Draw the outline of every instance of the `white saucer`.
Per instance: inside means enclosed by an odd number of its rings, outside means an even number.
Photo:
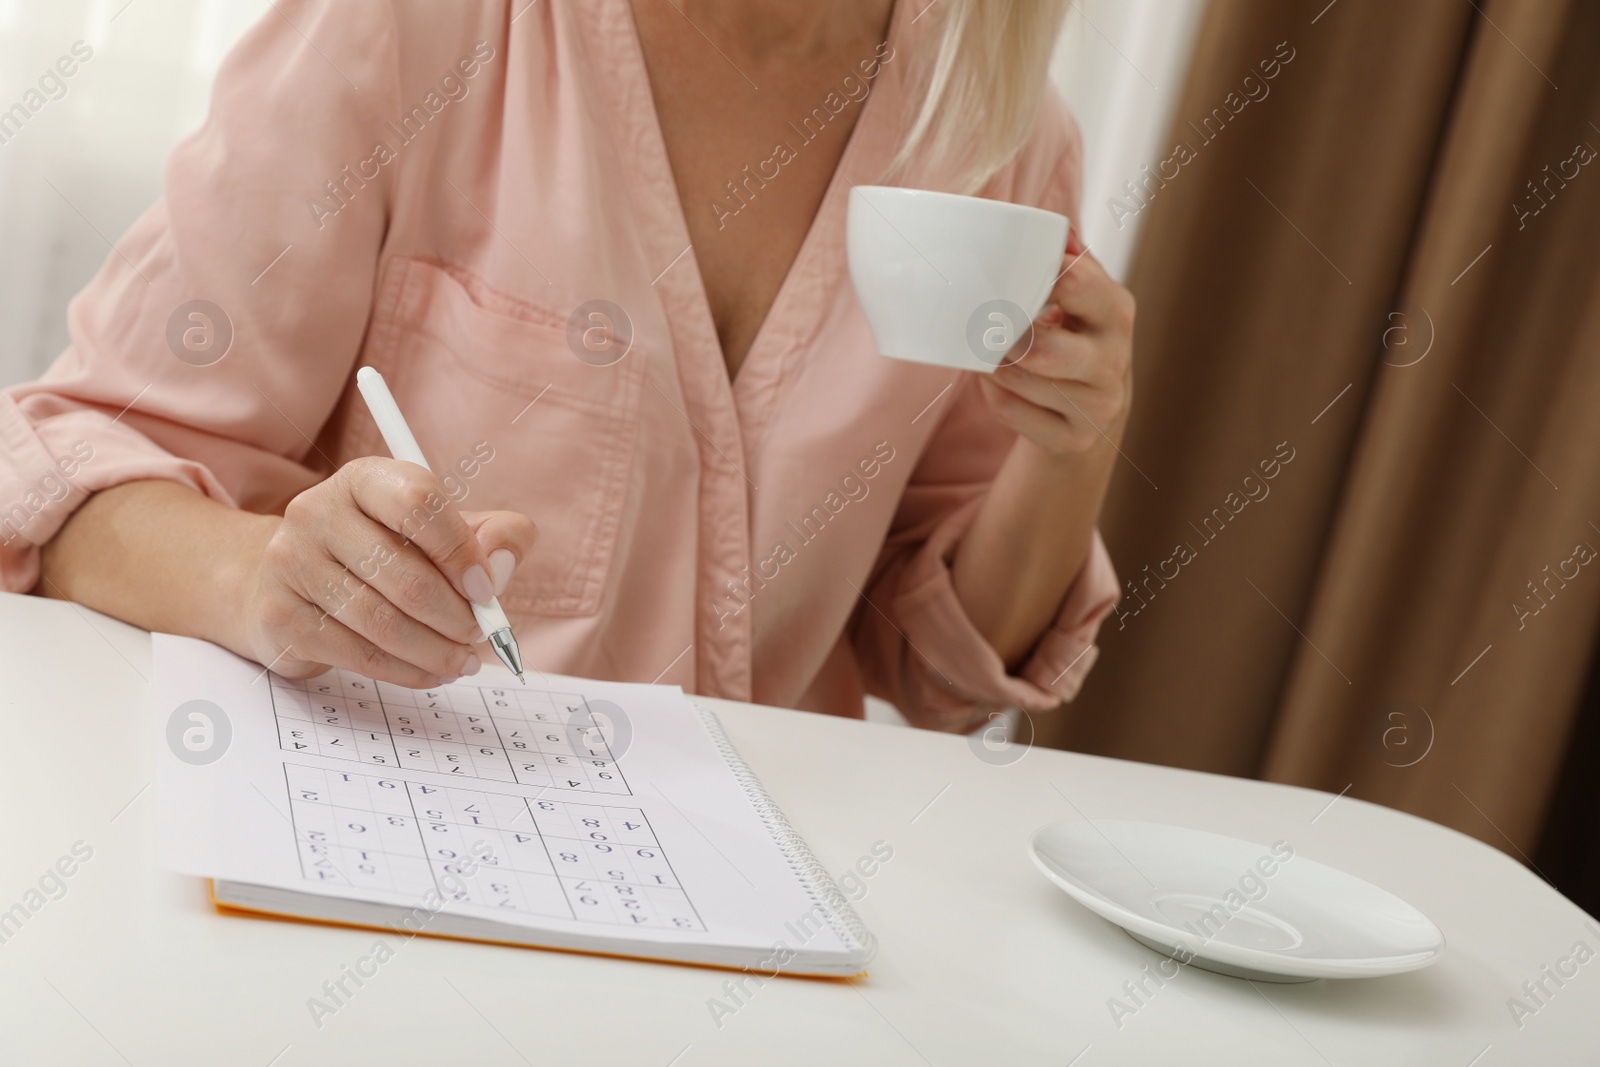
[[[1053,823],[1034,833],[1030,853],[1044,874],[1085,907],[1122,928],[1139,942],[1181,962],[1237,977],[1280,982],[1391,975],[1426,967],[1442,955],[1445,939],[1435,924],[1407,902],[1354,876],[1297,855],[1289,842],[1270,846],[1166,824],[1107,819]]]

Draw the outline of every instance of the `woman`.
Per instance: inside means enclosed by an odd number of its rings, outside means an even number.
[[[69,598],[148,628],[205,637],[294,677],[337,665],[419,688],[477,671],[481,654],[468,600],[500,594],[531,666],[561,673],[677,684],[702,693],[860,717],[865,691],[890,699],[918,725],[963,731],[999,705],[1046,711],[1072,696],[1096,656],[1092,640],[1117,588],[1095,526],[1129,403],[1132,300],[1074,240],[1029,354],[987,377],[878,358],[844,268],[844,209],[850,185],[890,181],[1035,204],[1076,217],[1081,141],[1044,73],[1064,5],[1040,0],[546,0],[427,5],[386,0],[281,0],[223,64],[207,124],[172,154],[165,198],[136,224],[69,311],[73,345],[44,378],[0,397],[0,572],[6,589]],[[361,364],[382,370],[438,475],[389,459],[352,383]]]

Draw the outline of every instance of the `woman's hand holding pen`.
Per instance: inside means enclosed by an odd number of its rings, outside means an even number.
[[[503,591],[514,570],[533,548],[538,532],[530,518],[512,511],[466,512],[458,511],[438,479],[424,467],[392,459],[364,458],[349,462],[331,477],[293,498],[258,554],[258,563],[245,578],[240,641],[256,659],[280,675],[303,679],[334,665],[409,688],[431,687],[477,671],[482,664],[474,646],[484,638],[468,601],[484,604]]]

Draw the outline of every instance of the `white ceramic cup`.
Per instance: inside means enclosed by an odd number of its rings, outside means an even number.
[[[1032,319],[1041,311],[1061,268],[1070,224],[1065,216],[1038,208],[970,196],[886,186],[856,186],[850,193],[847,217],[847,256],[853,284],[880,353],[897,359],[987,373],[1023,357],[1032,340]]]

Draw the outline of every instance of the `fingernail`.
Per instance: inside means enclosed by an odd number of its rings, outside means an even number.
[[[461,669],[461,673],[462,677],[476,675],[481,669],[481,661],[477,655],[470,655]]]
[[[492,552],[489,557],[490,570],[492,574],[495,593],[496,597],[504,592],[511,578],[516,565],[516,557],[511,550],[503,548]]]
[[[469,598],[475,603],[486,606],[496,595],[487,573],[481,565],[475,564],[468,568],[463,577],[463,586]]]

